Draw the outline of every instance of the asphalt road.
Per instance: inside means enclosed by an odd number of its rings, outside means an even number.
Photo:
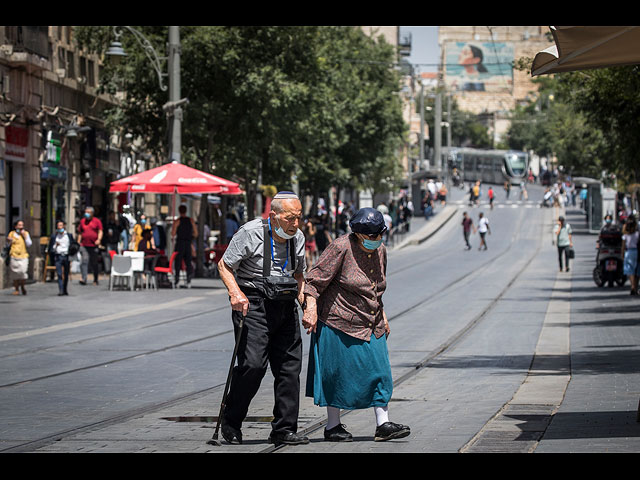
[[[108,291],[106,281],[97,287],[72,285],[70,297],[56,297],[56,283],[32,285],[26,297],[13,297],[8,290],[0,293],[0,403],[4,411],[0,423],[0,451],[81,452],[261,452],[274,450],[266,443],[272,406],[272,377],[268,372],[243,428],[244,445],[212,447],[205,442],[212,436],[233,345],[227,294],[219,280],[197,280],[190,289],[150,291]],[[309,433],[311,444],[275,450],[279,452],[405,452],[532,451],[545,445],[541,435],[523,440],[522,429],[517,429],[519,442],[498,434],[491,421],[507,406],[515,408],[517,394],[532,376],[532,364],[549,320],[549,307],[568,301],[552,298],[575,273],[558,273],[552,238],[553,209],[538,208],[543,190],[530,186],[530,202],[506,201],[499,187],[495,208],[466,206],[461,191],[452,192],[450,203],[460,210],[438,233],[422,244],[389,252],[388,288],[383,298],[391,327],[388,343],[395,385],[389,419],[412,426],[411,436],[392,442],[373,442],[375,419],[372,411],[344,412],[342,421],[354,435],[353,443],[338,444],[322,442],[322,423],[326,413],[301,394],[300,429]],[[489,218],[492,234],[487,236],[488,251],[478,251],[479,236],[472,236],[473,250],[465,251],[461,225],[462,211],[468,211],[476,223],[480,210]],[[305,358],[300,384],[305,382],[308,336],[303,333]],[[590,260],[590,253],[584,255],[585,271]],[[592,239],[584,237],[586,252]],[[416,229],[425,222],[419,218],[414,225]],[[558,443],[550,450],[567,448]],[[562,397],[552,407],[559,408]]]

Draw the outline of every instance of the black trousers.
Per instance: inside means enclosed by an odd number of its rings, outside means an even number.
[[[274,389],[275,403],[273,411],[272,431],[276,433],[287,432],[297,432],[297,423],[299,411],[300,382],[299,378],[302,364],[302,342],[297,309],[294,301],[277,302],[266,299],[256,290],[242,289],[251,304],[245,319],[237,356],[237,364],[234,368],[224,413],[225,422],[238,430],[247,415],[250,403],[256,394],[269,364],[274,378]],[[237,336],[239,329],[239,322],[242,317],[242,312],[232,311],[232,319]]]
[[[177,254],[175,258],[173,268],[176,273],[174,280],[174,284],[178,285],[178,281],[180,274],[181,266],[181,262],[184,260],[186,268],[187,277],[187,281],[190,282],[192,277],[193,271],[192,258],[191,241],[185,241],[177,240],[175,247],[175,251]]]
[[[559,246],[557,247],[558,251],[558,258],[560,270],[564,269],[563,268],[563,267],[562,257],[564,253],[565,260],[565,264],[566,268],[569,268],[569,246]]]

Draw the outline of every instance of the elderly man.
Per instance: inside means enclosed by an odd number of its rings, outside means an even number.
[[[237,357],[238,365],[234,368],[230,388],[222,418],[222,436],[228,443],[242,443],[241,425],[248,412],[249,404],[257,392],[269,364],[275,380],[274,388],[275,402],[270,443],[292,445],[308,443],[308,438],[297,434],[302,346],[299,321],[295,300],[301,301],[303,297],[305,262],[305,235],[299,230],[302,208],[299,198],[291,192],[280,192],[273,199],[268,219],[255,219],[242,226],[233,237],[218,266],[221,278],[228,290],[236,335],[241,335]]]

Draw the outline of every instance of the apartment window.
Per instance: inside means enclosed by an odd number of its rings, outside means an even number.
[[[95,80],[95,66],[94,61],[90,60],[88,60],[88,84],[92,87],[96,85]]]
[[[65,75],[69,78],[75,78],[75,72],[74,53],[71,51],[67,51],[67,75]]]
[[[86,58],[81,56],[80,58],[79,56],[80,70],[80,77],[83,77],[86,81],[88,76],[87,73],[87,62]]]

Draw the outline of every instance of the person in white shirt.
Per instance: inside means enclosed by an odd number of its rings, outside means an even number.
[[[69,251],[70,247],[73,242],[73,237],[66,229],[65,221],[59,220],[56,223],[56,230],[52,236],[49,245],[49,251],[50,255],[54,260],[57,274],[59,290],[58,296],[68,295],[67,287],[69,278],[70,268]]]
[[[491,235],[491,231],[489,226],[489,222],[482,212],[479,213],[478,228],[478,233],[480,234],[481,242],[479,250],[485,249],[483,250],[487,250],[487,244],[486,246],[485,236],[487,232]]]

